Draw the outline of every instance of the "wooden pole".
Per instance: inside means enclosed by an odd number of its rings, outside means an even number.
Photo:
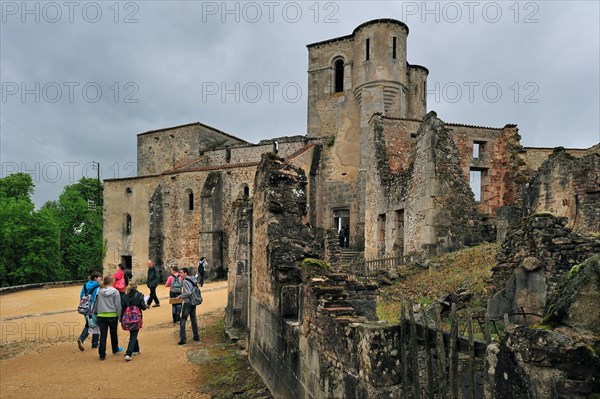
[[[456,318],[456,304],[452,302],[451,309],[451,328],[449,348],[449,389],[450,399],[458,399],[457,394],[457,382],[458,378],[457,373],[457,362],[455,362],[455,357],[457,360],[457,341],[457,332],[458,328]]]
[[[426,315],[425,308],[422,304],[421,309],[422,324],[424,335],[424,341],[425,351],[427,366],[427,372],[428,376],[427,380],[428,384],[426,397],[430,399],[434,399],[434,379],[433,370],[432,359],[429,340],[429,329]]]
[[[413,305],[411,300],[409,300],[408,305],[408,310],[410,322],[411,334],[411,348],[413,387],[413,397],[416,399],[420,398],[420,387],[419,374],[418,353],[418,349],[416,328],[416,324],[414,318],[413,309]]]
[[[475,394],[476,394],[475,375],[475,351],[474,344],[473,323],[472,316],[470,312],[468,314],[468,330],[469,352],[469,379],[470,385],[471,399],[476,399]]]
[[[406,317],[405,308],[405,303],[402,299],[401,308],[401,351],[402,373],[402,391],[405,392],[408,390],[408,381],[407,374],[408,376],[407,363],[407,355],[406,351],[407,345]]]
[[[443,327],[441,319],[441,305],[437,303],[436,316],[436,347],[438,362],[438,374],[440,398],[443,399],[447,398],[446,370],[446,364],[443,331]]]

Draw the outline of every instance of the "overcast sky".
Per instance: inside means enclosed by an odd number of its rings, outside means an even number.
[[[353,1],[349,2],[289,2],[113,1],[29,2],[1,0],[0,75],[2,94],[0,105],[0,149],[1,177],[18,171],[32,173],[36,186],[34,200],[39,207],[46,201],[57,199],[65,184],[75,183],[81,176],[96,177],[92,161],[101,163],[102,178],[135,176],[137,133],[199,121],[250,141],[306,133],[307,44],[351,34],[356,26],[371,19],[392,18],[405,22],[410,28],[408,39],[408,62],[428,67],[428,110],[435,110],[443,121],[501,127],[508,123],[517,123],[525,146],[590,147],[600,141],[599,67],[600,10],[598,1],[492,2]]]

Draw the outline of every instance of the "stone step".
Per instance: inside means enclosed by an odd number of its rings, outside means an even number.
[[[329,308],[323,308],[323,311],[327,313],[332,316],[342,316],[353,315],[355,311],[355,309],[351,307],[333,307]]]
[[[320,303],[323,308],[346,308],[351,307],[349,302],[345,300],[320,300]]]

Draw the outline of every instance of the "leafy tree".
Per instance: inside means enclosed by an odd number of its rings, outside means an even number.
[[[34,184],[30,175],[25,173],[16,173],[0,179],[0,199],[6,198],[21,199],[31,202],[30,197],[34,191]]]
[[[96,179],[82,178],[78,183],[66,186],[59,198],[58,202],[47,203],[44,208],[53,213],[58,223],[60,239],[59,243],[62,265],[72,278],[78,279],[85,278],[91,271],[101,269],[102,259],[102,208],[96,204],[98,188]]]
[[[103,254],[102,231],[102,197],[98,198],[98,180],[85,178],[74,184],[66,186],[58,201],[49,201],[37,212],[30,198],[34,191],[34,185],[30,175],[17,173],[0,179],[0,286],[73,279],[83,279],[93,270],[101,269]]]
[[[30,175],[18,173],[0,179],[0,285],[5,286],[59,280],[65,276],[60,266],[60,260],[57,242],[58,236],[58,226],[52,214],[44,211],[35,212],[33,203],[30,198],[34,190],[34,185]]]

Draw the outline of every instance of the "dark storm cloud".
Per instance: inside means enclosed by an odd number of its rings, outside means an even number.
[[[396,18],[409,25],[408,62],[428,67],[428,105],[445,121],[501,127],[508,123],[518,123],[524,146],[546,146],[589,147],[599,141],[599,7],[597,2],[270,2],[119,2],[78,2],[70,21],[67,8],[59,1],[63,17],[54,23],[46,21],[55,17],[48,2],[27,2],[29,10],[39,7],[39,22],[19,8],[25,3],[3,1],[0,37],[0,69],[3,94],[0,112],[2,176],[15,171],[29,171],[36,179],[36,205],[57,197],[64,185],[75,182],[81,175],[96,176],[91,161],[101,162],[103,178],[130,177],[136,158],[136,133],[199,121],[253,142],[272,137],[305,133],[306,126],[307,78],[307,44],[349,34],[361,23],[374,18]],[[23,84],[42,98],[37,102],[34,94],[6,94],[16,85],[20,92]],[[52,102],[56,97],[54,83],[63,90],[57,102]],[[94,23],[95,11],[99,8],[103,15]]]

